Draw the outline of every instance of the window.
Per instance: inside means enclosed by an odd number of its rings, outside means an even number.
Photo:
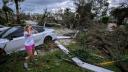
[[[33,26],[33,28],[39,32],[43,32],[44,30],[45,29],[41,26]]]
[[[10,31],[12,32],[2,38],[6,38],[10,40],[14,38],[20,37],[23,36],[24,29],[21,27],[17,27],[16,29],[12,31],[12,29],[8,31]]]

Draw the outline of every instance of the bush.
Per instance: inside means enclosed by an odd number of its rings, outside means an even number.
[[[107,24],[109,20],[109,17],[106,16],[101,18],[102,23]]]
[[[76,38],[76,39],[80,46],[86,45],[85,44],[85,43],[87,39],[86,40],[87,36],[86,38],[86,33],[84,32],[80,32]]]
[[[85,49],[77,49],[74,51],[71,52],[75,55],[73,56],[76,56],[82,60],[83,61],[87,61],[87,60],[90,56],[89,52]]]
[[[86,33],[84,32],[80,32],[76,38],[76,40],[79,46],[77,46],[78,48],[71,52],[76,56],[79,57],[81,60],[86,61],[90,56],[88,49],[85,43],[86,41]]]

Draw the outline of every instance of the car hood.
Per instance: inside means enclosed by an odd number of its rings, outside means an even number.
[[[4,48],[4,46],[5,46],[8,41],[9,43],[9,40],[5,39],[0,39],[0,48]]]

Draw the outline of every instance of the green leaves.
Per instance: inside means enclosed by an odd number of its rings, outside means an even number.
[[[101,18],[102,23],[107,24],[109,20],[109,17],[105,16]]]

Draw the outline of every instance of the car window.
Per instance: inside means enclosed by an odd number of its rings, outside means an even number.
[[[14,38],[20,37],[23,36],[24,29],[21,27],[12,27],[12,28],[3,33],[2,34],[1,38],[6,38],[10,40]],[[34,26],[36,27],[32,27],[39,32],[39,33],[44,31],[43,27],[41,26]]]
[[[2,37],[7,31],[11,29],[12,28],[7,28],[9,29],[3,30],[0,32],[0,38],[2,38]]]
[[[5,37],[3,38],[11,39],[23,36],[24,29],[22,27],[18,27],[17,30],[16,30],[9,34]]]
[[[44,28],[41,26],[33,26],[33,28],[39,32],[39,33],[44,31]]]
[[[16,27],[12,27],[12,28],[5,32],[2,36],[2,38],[4,38],[16,30],[18,29]]]

